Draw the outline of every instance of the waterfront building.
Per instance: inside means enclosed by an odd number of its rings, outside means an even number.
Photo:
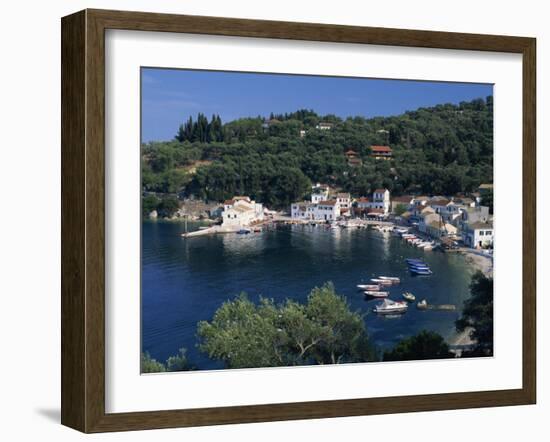
[[[364,197],[359,198],[356,202],[356,207],[361,211],[367,211],[367,214],[369,209],[378,209],[382,210],[382,215],[388,215],[390,208],[390,193],[388,189],[377,189],[372,193],[372,198]]]
[[[306,201],[294,203],[291,206],[291,218],[295,220],[301,220],[305,221],[309,220],[322,221],[335,221],[341,216],[342,210],[336,200],[322,200],[317,203]]]
[[[371,151],[371,156],[378,160],[389,160],[391,159],[393,154],[392,149],[388,146],[380,146],[374,145],[370,147]]]
[[[339,205],[341,209],[350,209],[352,201],[351,200],[351,195],[348,193],[337,193],[336,196],[336,201],[338,205]]]
[[[466,224],[466,227],[462,234],[464,243],[469,247],[473,248],[488,247],[493,246],[494,235],[493,224],[490,222],[475,222],[470,224]]]
[[[263,205],[252,200],[247,196],[236,196],[229,200],[224,201],[224,209],[222,213],[222,226],[234,228],[247,227],[264,219],[264,214]]]

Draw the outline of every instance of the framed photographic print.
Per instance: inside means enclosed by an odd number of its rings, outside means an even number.
[[[535,290],[536,275],[535,40],[530,38],[95,10],[84,10],[62,19],[62,423],[85,432],[96,432],[529,404],[536,399]]]

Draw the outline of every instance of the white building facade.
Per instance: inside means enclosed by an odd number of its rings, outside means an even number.
[[[240,228],[247,227],[264,219],[264,214],[263,205],[252,200],[248,197],[244,196],[240,196],[224,202],[224,209],[222,213],[222,227],[235,228]]]
[[[494,236],[494,231],[492,223],[486,223],[478,222],[467,225],[467,228],[463,232],[463,240],[466,245],[471,248],[488,247],[493,246]]]

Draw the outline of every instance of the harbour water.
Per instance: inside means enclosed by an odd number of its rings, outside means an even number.
[[[144,221],[142,227],[142,349],[158,360],[163,361],[184,346],[187,350],[189,361],[200,369],[224,368],[220,363],[211,360],[197,349],[196,323],[202,320],[210,320],[219,305],[244,291],[255,301],[262,295],[281,303],[288,297],[304,303],[312,288],[331,280],[339,294],[346,297],[352,309],[363,313],[369,335],[377,346],[390,347],[403,338],[424,330],[434,330],[449,340],[454,334],[454,321],[459,317],[463,301],[469,297],[468,285],[474,269],[465,262],[463,255],[419,250],[390,234],[364,229],[333,229],[299,225],[264,228],[262,232],[245,235],[225,234],[183,239],[180,234],[184,232],[184,225],[179,223]],[[401,292],[408,291],[414,293],[418,300],[425,298],[431,304],[456,304],[457,311],[419,311],[412,304],[405,314],[392,318],[376,316],[371,309],[381,300],[367,300],[355,286],[381,275],[401,277],[401,284],[390,287],[390,299],[401,299]],[[404,260],[409,257],[422,257],[430,266],[434,274],[426,277],[409,275]],[[197,229],[198,225],[190,225],[190,229]]]

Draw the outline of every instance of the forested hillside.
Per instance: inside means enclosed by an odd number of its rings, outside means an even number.
[[[356,117],[344,119],[331,115],[321,116],[312,111],[302,110],[289,114],[269,116],[270,124],[264,126],[264,116],[245,118],[223,124],[219,116],[191,118],[181,125],[173,141],[142,144],[142,181],[144,191],[180,194],[219,202],[236,194],[246,194],[270,207],[282,208],[306,195],[312,182],[326,183],[358,196],[369,194],[374,188],[385,187],[397,195],[403,193],[450,194],[473,191],[481,183],[492,183],[493,145],[493,101],[492,96],[457,105],[447,104],[410,111],[398,116],[370,118]],[[393,150],[393,158],[390,162],[370,158],[370,145],[389,145]],[[349,164],[345,152],[351,149],[361,158],[360,164]],[[334,124],[330,130],[315,129],[320,121]],[[300,130],[307,131],[300,137]]]

